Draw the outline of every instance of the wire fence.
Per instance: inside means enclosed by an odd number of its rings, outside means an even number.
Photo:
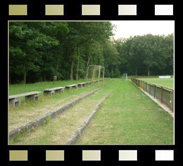
[[[157,99],[162,103],[163,103],[173,111],[173,95],[174,91],[173,89],[158,85],[154,84],[141,80],[135,79],[136,78],[131,78],[131,81],[136,84],[136,85],[140,87],[145,91],[147,92],[152,96]]]

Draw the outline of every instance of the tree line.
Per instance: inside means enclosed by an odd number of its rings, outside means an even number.
[[[115,41],[115,45],[120,57],[120,63],[118,67],[121,71],[126,71],[130,75],[136,75],[134,76],[141,75],[147,76],[154,75],[173,75],[173,34],[170,34],[166,36],[164,35],[161,36],[159,35],[146,34],[148,35],[129,37],[131,38],[125,39],[119,39]]]
[[[83,21],[81,22],[9,22],[9,83],[32,83],[40,81],[49,81],[53,80],[53,76],[57,76],[58,80],[77,80],[81,78],[85,78],[88,66],[91,65],[101,65],[105,67],[105,77],[118,77],[122,75],[122,73],[126,72],[130,75],[148,75],[173,74],[173,34],[166,36],[154,36],[150,34],[142,36],[129,37],[128,39],[122,38],[116,40],[112,39],[114,26],[109,22],[95,22]]]

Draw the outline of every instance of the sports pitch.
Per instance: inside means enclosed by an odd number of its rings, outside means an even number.
[[[159,85],[170,88],[174,89],[174,78],[138,78],[139,80],[143,80],[151,83]]]

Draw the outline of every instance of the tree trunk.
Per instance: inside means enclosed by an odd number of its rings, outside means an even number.
[[[135,74],[137,77],[137,68],[136,66]]]
[[[71,47],[70,53],[71,55],[71,62],[70,75],[70,79],[72,82],[73,78],[73,72],[74,58],[74,47]]]
[[[24,79],[24,84],[26,84],[26,67],[24,63],[24,72],[23,73],[24,77],[23,75]]]
[[[78,76],[79,68],[79,55],[80,57],[79,52],[79,46],[77,49],[77,58],[78,56],[77,61],[77,65],[76,76],[76,80],[78,80]]]
[[[24,84],[26,84],[26,71],[24,71]]]
[[[87,65],[86,78],[88,77],[88,73],[90,60],[91,59],[90,56],[88,58]]]
[[[71,60],[71,64],[70,77],[71,82],[73,79],[73,67],[74,59],[72,55]]]
[[[150,70],[148,66],[148,78],[150,75]]]

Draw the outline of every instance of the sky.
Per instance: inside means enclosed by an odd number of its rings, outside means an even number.
[[[149,33],[155,35],[167,35],[173,33],[174,33],[174,21],[124,21],[118,20],[120,21],[112,21],[110,22],[114,25],[116,25],[116,31],[113,31],[114,35],[114,39],[123,38],[129,38],[130,36],[141,35],[147,34]]]

